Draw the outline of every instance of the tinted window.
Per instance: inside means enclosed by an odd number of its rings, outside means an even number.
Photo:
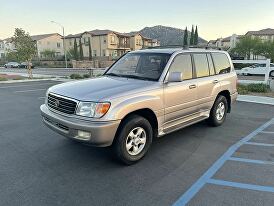
[[[216,72],[216,74],[220,74],[229,73],[231,70],[231,66],[228,59],[226,55],[222,53],[212,53],[213,58],[215,66]]]
[[[183,74],[183,80],[192,79],[193,76],[192,71],[192,65],[191,56],[187,54],[183,54],[185,55],[180,55],[176,56],[172,63],[170,67],[170,72],[182,72]]]
[[[208,62],[209,67],[210,75],[215,75],[215,71],[213,63],[212,58],[210,54],[207,54]]]
[[[204,77],[209,76],[209,71],[207,58],[206,54],[193,54],[195,65],[196,70],[196,74],[198,78],[200,77]]]

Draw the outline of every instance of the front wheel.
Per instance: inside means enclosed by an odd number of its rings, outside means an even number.
[[[225,96],[220,95],[218,96],[217,96],[216,100],[211,110],[209,119],[208,120],[209,124],[212,126],[218,126],[222,125],[226,118],[227,113],[228,109],[228,104],[227,100]]]
[[[136,115],[132,115],[123,122],[121,126],[115,139],[113,147],[115,154],[118,158],[120,160],[125,164],[130,165],[135,163],[144,157],[150,146],[152,142],[153,136],[153,131],[151,126],[148,120],[140,116]]]

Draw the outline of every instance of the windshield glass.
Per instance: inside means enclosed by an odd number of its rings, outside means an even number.
[[[123,77],[139,79],[155,81],[157,81],[160,77],[171,55],[170,54],[158,53],[131,53],[127,54],[119,60],[109,69],[105,75],[107,75]]]

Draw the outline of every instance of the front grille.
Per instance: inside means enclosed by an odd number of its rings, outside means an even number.
[[[74,114],[76,109],[77,103],[78,102],[69,99],[52,94],[48,94],[47,105],[48,103],[49,108],[51,108],[60,112],[68,114]]]

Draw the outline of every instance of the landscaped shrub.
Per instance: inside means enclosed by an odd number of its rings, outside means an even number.
[[[70,75],[71,80],[72,79],[82,79],[83,77],[79,74],[74,74],[76,73]]]
[[[249,92],[264,93],[268,92],[269,90],[268,86],[264,84],[260,83],[261,84],[252,83],[254,84],[242,85],[244,84],[239,84],[237,87],[238,93],[242,95],[248,94]]]
[[[0,81],[7,81],[8,79],[4,77],[0,77]]]
[[[244,95],[248,94],[248,89],[246,85],[242,85],[240,83],[237,87],[238,92],[240,95]]]
[[[247,87],[248,91],[252,92],[265,93],[268,91],[268,86],[265,84],[259,83],[261,84],[248,84]]]
[[[83,78],[90,78],[90,75],[89,74],[85,74],[84,73]]]

